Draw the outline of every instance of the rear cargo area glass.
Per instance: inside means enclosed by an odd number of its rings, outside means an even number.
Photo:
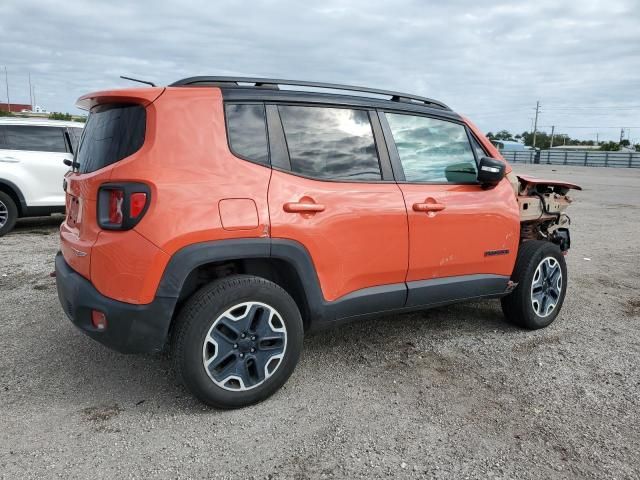
[[[143,106],[132,104],[112,104],[96,106],[91,110],[85,127],[75,161],[79,162],[79,173],[86,173],[92,172],[114,163],[127,157],[139,150],[144,143],[146,124],[146,111]]]

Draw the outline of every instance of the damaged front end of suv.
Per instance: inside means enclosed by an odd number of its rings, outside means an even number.
[[[517,196],[519,206],[521,226],[520,241],[535,240],[546,240],[558,245],[562,252],[568,251],[570,247],[570,236],[569,232],[570,218],[565,212],[572,200],[568,194],[570,190],[583,190],[580,186],[572,183],[556,180],[539,179],[534,177],[523,175],[515,176],[512,172],[509,179]]]

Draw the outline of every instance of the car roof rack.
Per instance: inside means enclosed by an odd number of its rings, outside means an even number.
[[[179,80],[169,85],[170,87],[187,86],[207,86],[230,87],[244,87],[240,84],[249,84],[248,87],[255,87],[271,89],[279,89],[279,85],[306,87],[367,93],[384,96],[389,96],[391,101],[415,103],[422,103],[428,106],[439,108],[447,110],[452,110],[447,105],[441,102],[430,98],[392,91],[347,85],[330,83],[266,78],[244,77],[214,76],[195,76]]]

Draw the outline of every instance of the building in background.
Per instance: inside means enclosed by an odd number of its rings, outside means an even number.
[[[21,116],[36,117],[47,117],[50,113],[47,109],[39,105],[32,106],[27,104],[17,104],[13,103],[9,104],[0,102],[0,111],[9,112],[9,106],[11,113]]]
[[[11,104],[0,102],[0,111],[18,113],[25,111],[25,110],[30,112],[32,110],[32,106],[28,104],[11,103]]]

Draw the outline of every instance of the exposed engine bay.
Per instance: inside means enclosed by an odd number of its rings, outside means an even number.
[[[570,237],[569,233],[570,217],[564,212],[573,200],[567,195],[570,189],[581,190],[581,186],[556,180],[545,180],[527,176],[517,176],[510,174],[510,180],[516,193],[519,206],[521,226],[520,241],[536,239],[550,241],[558,245],[563,252],[570,248]]]

